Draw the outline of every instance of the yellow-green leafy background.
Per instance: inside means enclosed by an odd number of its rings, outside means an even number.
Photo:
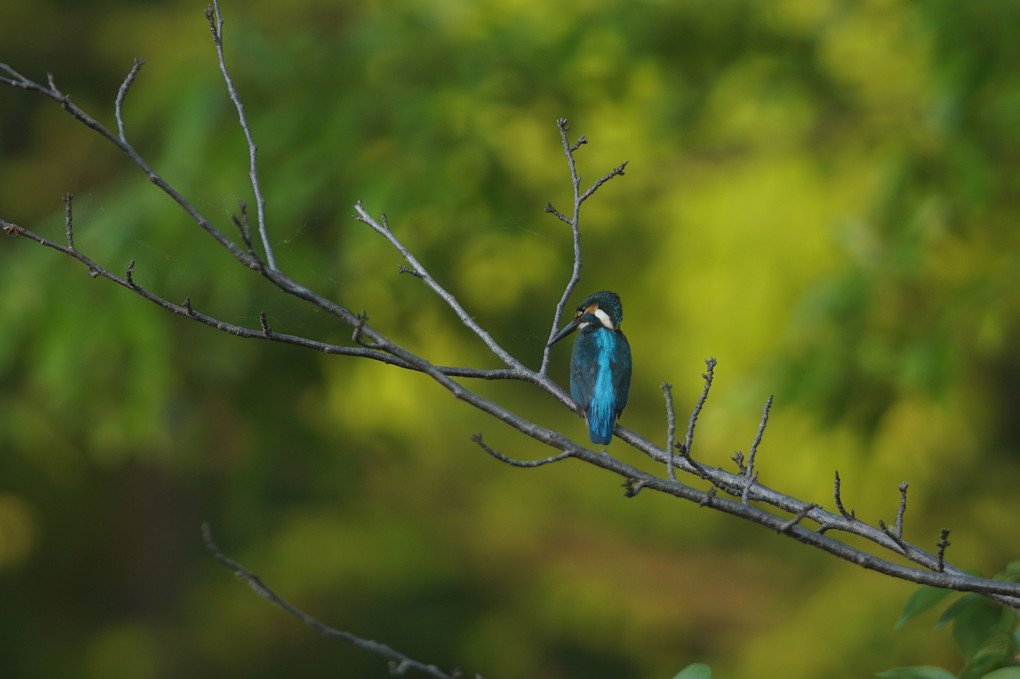
[[[727,468],[733,451],[749,449],[766,396],[776,399],[759,457],[760,481],[831,509],[832,472],[841,471],[845,501],[867,522],[894,519],[900,481],[911,481],[905,538],[933,551],[940,526],[953,527],[950,561],[991,575],[1020,553],[1018,435],[1020,308],[1020,3],[1001,1],[586,1],[458,0],[383,2],[224,0],[227,57],[258,142],[269,224],[283,270],[369,318],[375,327],[436,363],[499,368],[498,362],[417,279],[398,273],[399,255],[352,215],[355,200],[386,214],[395,233],[498,341],[535,368],[572,260],[569,230],[542,208],[569,209],[570,185],[554,120],[569,117],[585,186],[625,159],[628,173],[604,186],[583,210],[584,269],[577,295],[608,287],[622,294],[635,375],[623,424],[660,443],[666,438],[661,382],[672,381],[681,422],[697,398],[706,356],[719,359],[715,385],[698,426],[694,457]],[[857,568],[735,519],[645,492],[626,500],[616,478],[571,461],[527,472],[499,464],[469,441],[474,432],[508,455],[537,458],[549,452],[462,404],[425,377],[380,364],[232,337],[167,313],[25,239],[2,238],[0,255],[0,675],[15,677],[384,677],[384,661],[319,635],[254,595],[203,551],[198,525],[208,519],[224,548],[290,600],[325,623],[380,640],[427,662],[502,678],[670,677],[689,662],[707,662],[719,677],[775,678],[862,677],[904,663],[959,667],[947,629],[931,631],[932,616],[892,629],[912,586]],[[76,103],[113,128],[113,97],[136,56],[147,60],[124,104],[128,137],[156,170],[232,236],[229,214],[250,197],[245,143],[220,77],[201,1],[11,0],[0,6],[0,59],[43,83],[48,71]],[[274,330],[347,343],[351,330],[283,295],[233,261],[114,148],[39,95],[0,87],[0,216],[61,241],[64,192],[73,192],[77,247],[117,272],[136,259],[135,281],[171,299],[253,328],[264,309]],[[547,396],[520,383],[467,383],[528,418],[584,440],[583,424]],[[608,450],[645,470],[656,467],[616,440]],[[556,347],[553,374],[565,383],[569,348]]]

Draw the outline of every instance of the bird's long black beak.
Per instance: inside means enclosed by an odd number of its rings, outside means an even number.
[[[576,330],[580,324],[581,320],[580,318],[575,318],[565,326],[548,342],[547,346],[551,346]]]

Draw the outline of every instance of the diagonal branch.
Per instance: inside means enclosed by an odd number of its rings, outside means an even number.
[[[523,468],[533,468],[560,461],[572,456],[574,454],[569,450],[547,458],[536,460],[519,460],[503,454],[484,443],[481,434],[476,434],[470,438],[476,443],[487,453],[498,460],[513,466]]]
[[[366,358],[409,370],[419,370],[403,360],[384,352],[322,342],[310,338],[273,331],[265,324],[256,330],[224,321],[197,311],[193,307],[189,298],[180,306],[141,286],[133,279],[134,259],[130,264],[124,277],[119,276],[96,262],[72,246],[65,246],[37,234],[16,224],[0,218],[0,227],[8,236],[21,236],[64,254],[78,261],[87,268],[90,276],[104,278],[132,291],[170,313],[194,320],[236,337],[248,339],[259,339],[298,346],[332,355],[346,355]],[[489,370],[455,366],[436,366],[437,370],[449,376],[490,380],[520,380],[525,378],[513,370]],[[73,238],[70,218],[68,221],[68,239]],[[70,211],[69,194],[65,198]]]
[[[250,269],[257,270],[261,268],[261,264],[240,249],[226,236],[209,222],[194,205],[156,173],[128,142],[122,140],[97,121],[71,102],[70,97],[58,89],[51,74],[48,74],[48,87],[32,81],[6,64],[0,62],[0,70],[10,76],[5,78],[0,77],[0,81],[13,87],[43,94],[58,103],[75,119],[101,135],[126,154],[132,162],[146,174],[149,180],[180,205],[191,218],[204,230],[208,233],[237,260]]]
[[[384,214],[380,223],[363,208],[360,200],[355,205],[356,214],[355,219],[366,224],[388,241],[410,265],[411,272],[418,278],[424,281],[426,285],[450,306],[464,325],[477,335],[495,355],[512,369],[522,373],[528,371],[521,363],[495,341],[488,332],[481,328],[471,315],[466,312],[457,299],[440,285],[417,259],[400,241],[391,230]]]
[[[359,648],[389,660],[391,672],[395,674],[402,674],[408,670],[415,670],[438,679],[455,679],[461,676],[459,669],[447,674],[435,665],[420,662],[382,643],[354,635],[348,632],[330,627],[288,602],[273,591],[255,574],[223,553],[214,541],[210,525],[203,522],[202,527],[203,541],[206,547],[220,563],[251,587],[253,591],[261,597],[275,604],[324,636],[345,641]],[[482,679],[481,675],[475,675],[477,679]]]

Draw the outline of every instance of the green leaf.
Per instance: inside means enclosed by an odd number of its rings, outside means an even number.
[[[940,617],[935,626],[936,630],[946,623],[953,619],[964,611],[984,600],[983,597],[976,594],[969,594],[956,601],[946,609]]]
[[[996,578],[1014,582],[1020,581],[1020,560],[1009,562],[1003,572],[996,576]]]
[[[953,593],[953,591],[924,585],[918,588],[909,598],[905,605],[900,619],[896,622],[894,627],[898,629],[903,626],[906,622],[934,606],[942,601]]]
[[[673,679],[712,679],[711,669],[708,665],[700,663],[694,663],[686,667],[673,677]]]
[[[928,666],[917,666],[911,667],[897,668],[876,674],[879,679],[955,679],[955,675],[940,667]]]
[[[1014,666],[997,669],[984,675],[981,679],[1020,679],[1020,667]]]
[[[1008,637],[1002,625],[1003,615],[1003,607],[982,597],[973,599],[969,596],[964,599],[971,599],[967,606],[962,608],[953,621],[952,634],[965,659],[969,662],[981,651],[987,652],[992,649],[1005,647],[1002,637]]]
[[[985,640],[968,661],[959,674],[959,679],[980,679],[993,671],[1011,666],[1016,653],[1016,645],[1012,635],[1000,629]]]

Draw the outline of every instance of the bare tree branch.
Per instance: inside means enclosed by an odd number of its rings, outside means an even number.
[[[693,438],[696,421],[707,398],[712,382],[714,375],[714,368],[717,362],[715,358],[711,357],[705,361],[707,368],[706,372],[702,376],[704,380],[704,387],[694,409],[691,414],[689,421],[683,448],[680,452],[685,457],[690,457],[690,452],[693,442]]]
[[[949,545],[948,537],[951,532],[949,528],[942,528],[940,532],[940,538],[937,544],[938,553],[937,556],[937,563],[936,572],[944,572],[944,554]]]
[[[773,395],[769,395],[763,410],[762,416],[757,433],[753,441],[748,455],[747,468],[747,475],[750,476],[755,464],[756,453],[762,439],[767,423],[770,410],[773,403]]]
[[[698,463],[690,457],[696,421],[707,398],[714,374],[715,358],[707,359],[704,386],[690,417],[684,443],[678,446],[668,432],[665,450],[617,423],[616,436],[651,459],[667,466],[667,479],[646,473],[606,453],[592,451],[557,432],[526,419],[465,387],[456,378],[507,379],[529,382],[573,411],[577,406],[567,393],[548,377],[550,349],[544,349],[540,370],[532,371],[498,344],[431,275],[394,234],[384,216],[376,220],[357,202],[355,218],[389,241],[409,265],[406,270],[422,280],[492,352],[508,368],[500,370],[439,366],[390,339],[367,323],[368,317],[337,304],[279,271],[272,259],[256,168],[256,147],[239,98],[227,72],[222,49],[222,19],[216,4],[207,14],[229,95],[238,110],[240,124],[249,142],[250,174],[258,203],[260,235],[267,259],[264,264],[251,249],[251,229],[243,203],[240,218],[233,218],[248,251],[243,250],[208,221],[187,199],[166,183],[126,141],[121,118],[117,121],[121,134],[116,136],[71,102],[48,74],[48,87],[34,82],[5,64],[0,64],[0,83],[45,95],[60,104],[71,116],[110,141],[239,262],[262,275],[282,291],[327,312],[352,328],[352,346],[333,345],[272,330],[263,312],[258,328],[246,328],[199,313],[187,299],[183,305],[174,304],[138,284],[133,264],[122,278],[75,249],[72,236],[71,197],[67,198],[67,245],[61,245],[0,217],[0,226],[9,235],[20,235],[77,259],[95,277],[107,278],[172,313],[190,318],[235,336],[293,344],[323,352],[361,357],[424,373],[451,394],[560,453],[534,462],[523,462],[493,450],[477,437],[476,442],[492,457],[517,467],[536,467],[573,458],[620,476],[632,497],[641,489],[664,493],[752,521],[865,568],[908,581],[962,591],[977,592],[1020,609],[1020,584],[977,578],[944,561],[948,531],[943,531],[935,555],[902,540],[902,522],[906,507],[906,484],[901,486],[901,503],[894,529],[871,526],[844,510],[837,473],[834,494],[838,515],[758,483],[755,455],[763,434],[773,398],[768,399],[745,467],[742,454],[735,458],[738,474]],[[574,155],[588,141],[583,135],[570,144],[566,119],[557,122],[573,188],[574,207],[569,218],[548,204],[546,210],[570,225],[574,249],[573,271],[554,312],[550,339],[557,329],[568,300],[578,281],[582,264],[580,241],[580,207],[603,183],[624,172],[623,163],[582,192]],[[831,537],[836,532],[850,534],[873,544],[875,554]],[[703,491],[676,480],[676,469],[712,484]],[[805,520],[819,525],[815,531],[804,527]],[[672,392],[667,390],[667,406],[671,412]],[[902,565],[900,556],[917,565]],[[896,560],[878,555],[889,551]],[[120,88],[125,93],[131,77]]]
[[[572,452],[568,451],[539,460],[527,461],[518,460],[505,455],[497,451],[484,443],[481,434],[476,434],[471,437],[473,441],[479,445],[483,450],[495,458],[512,466],[524,468],[533,468],[560,461],[572,456]]]
[[[390,229],[384,214],[381,223],[373,218],[363,207],[360,200],[355,206],[356,214],[355,219],[366,224],[389,241],[408,263],[413,274],[425,282],[427,286],[450,306],[464,325],[477,335],[491,351],[512,369],[523,372],[528,372],[524,366],[497,343],[488,332],[481,328],[470,314],[466,312],[455,297],[435,281],[425,268],[417,259],[399,240]]]
[[[125,153],[133,163],[141,169],[153,183],[180,205],[191,218],[208,233],[237,260],[249,268],[256,270],[261,269],[261,263],[240,250],[233,242],[217,229],[181,194],[156,173],[131,145],[112,133],[108,129],[71,102],[70,97],[57,88],[52,74],[47,74],[48,87],[34,82],[4,63],[0,63],[0,72],[6,73],[9,77],[0,77],[0,81],[15,88],[38,92],[60,104],[72,117],[101,135]]]
[[[206,547],[220,563],[235,573],[236,576],[248,584],[256,594],[278,606],[324,636],[345,641],[359,648],[389,660],[391,673],[397,675],[402,675],[409,670],[414,670],[438,679],[458,679],[463,673],[459,670],[455,670],[451,673],[446,673],[433,664],[426,664],[409,657],[385,644],[360,637],[348,632],[330,627],[288,602],[263,583],[261,579],[242,565],[225,555],[214,541],[210,525],[203,522],[202,527],[203,541]],[[475,679],[483,679],[482,675],[478,674]]]
[[[623,174],[626,161],[602,177],[586,191],[582,193],[580,189],[581,179],[577,172],[574,154],[581,146],[589,142],[585,136],[580,136],[575,144],[571,145],[568,137],[569,123],[565,118],[557,119],[564,154],[567,161],[573,192],[573,207],[572,214],[569,218],[554,208],[550,201],[544,209],[571,227],[574,254],[572,272],[564,291],[555,309],[548,340],[552,339],[558,331],[564,310],[573,291],[580,279],[580,273],[583,263],[580,241],[580,210],[582,203],[596,191],[604,183],[615,176]],[[545,376],[548,372],[551,356],[551,346],[547,343],[544,349],[539,375]]]
[[[675,427],[675,414],[673,405],[672,390],[672,385],[665,382],[660,386],[663,390],[666,404],[667,420],[667,441],[665,449],[668,453],[667,456],[667,477],[672,481],[676,480],[673,464],[673,456],[672,451],[674,447]]]
[[[257,154],[257,147],[250,128],[244,108],[227,68],[223,48],[223,21],[217,0],[213,0],[213,4],[206,9],[206,17],[209,23],[220,67],[229,96],[237,111],[240,125],[245,135],[249,152],[249,176],[256,202],[258,229],[264,250],[268,267],[273,270],[277,268],[274,254],[267,231],[265,215],[265,200],[262,193],[258,175]]]
[[[129,89],[144,62],[141,58],[136,58],[132,67],[122,83],[119,89],[115,102],[115,116],[118,126],[119,140],[124,143],[127,143],[122,110],[124,100]]]

